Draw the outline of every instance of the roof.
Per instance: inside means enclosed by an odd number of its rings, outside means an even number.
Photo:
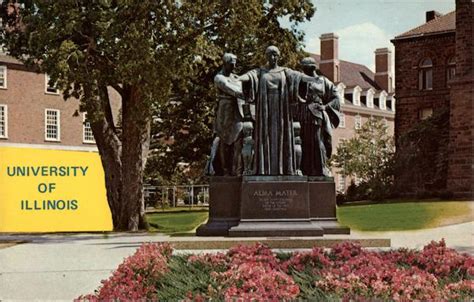
[[[397,36],[396,36],[394,40],[410,38],[443,33],[450,32],[454,32],[456,28],[456,17],[455,11],[454,11],[431,20],[419,26]]]
[[[356,86],[360,86],[364,90],[371,88],[375,90],[381,90],[374,80],[375,74],[367,67],[363,65],[355,63],[342,60],[339,60],[340,64],[340,72],[341,82],[345,84],[347,88],[351,88]],[[316,61],[319,66],[320,60],[320,55],[314,54],[310,54]]]
[[[22,62],[16,59],[11,56],[4,54],[6,53],[0,52],[0,62],[7,63],[19,64],[23,64]]]

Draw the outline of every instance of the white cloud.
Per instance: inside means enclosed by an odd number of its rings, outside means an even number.
[[[339,59],[353,62],[365,65],[372,70],[375,70],[375,56],[374,51],[378,48],[383,48],[388,47],[392,52],[392,61],[393,59],[394,49],[390,39],[394,36],[387,33],[379,27],[370,22],[363,22],[365,23],[356,24],[334,31],[339,37]],[[309,52],[320,53],[320,44],[319,35],[306,40],[306,50]]]
[[[373,70],[375,69],[374,54],[375,49],[380,48],[387,47],[393,51],[393,46],[390,41],[392,34],[391,36],[371,22],[367,22],[354,25],[335,31],[339,36],[339,55],[341,59],[364,64]]]

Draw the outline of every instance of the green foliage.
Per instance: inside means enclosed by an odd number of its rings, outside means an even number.
[[[451,223],[460,223],[472,221],[470,205],[465,202],[429,202],[409,201],[411,202],[388,203],[363,205],[345,206],[337,208],[337,215],[340,223],[356,230],[369,231],[395,231],[414,230],[437,227]]]
[[[295,25],[311,18],[314,12],[312,1],[302,0],[268,1],[257,0],[243,1],[207,1],[205,5],[195,4],[195,10],[202,10],[201,16],[211,15],[215,19],[203,18],[198,21],[209,26],[203,27],[202,34],[197,37],[195,47],[192,52],[193,64],[189,66],[188,76],[178,76],[173,83],[174,96],[172,101],[156,108],[156,118],[153,126],[152,155],[148,160],[147,176],[152,179],[161,177],[162,181],[171,183],[200,182],[211,145],[214,113],[217,105],[215,97],[216,93],[213,83],[213,78],[221,67],[223,54],[228,51],[238,55],[236,74],[259,66],[265,63],[264,54],[266,47],[273,44],[278,46],[282,52],[281,65],[296,66],[298,61],[304,54],[301,50],[304,35],[294,27],[290,29],[281,28],[280,19],[286,16]],[[190,163],[186,168],[177,164],[183,163]]]
[[[97,1],[79,0],[50,1],[46,0],[2,1],[1,14],[3,25],[0,29],[0,43],[5,46],[9,54],[23,61],[26,65],[49,75],[66,99],[72,97],[81,100],[80,110],[86,112],[101,156],[106,178],[107,194],[115,229],[138,229],[138,220],[142,218],[142,178],[150,143],[150,128],[153,120],[153,139],[149,170],[151,178],[159,177],[168,181],[177,170],[180,162],[193,163],[181,172],[188,174],[183,178],[198,178],[208,152],[211,138],[212,114],[214,110],[212,79],[218,68],[224,50],[239,54],[241,67],[247,69],[262,62],[263,50],[270,44],[276,44],[281,48],[284,64],[295,65],[303,34],[294,29],[282,29],[278,20],[286,16],[294,25],[308,19],[315,13],[310,0],[256,1],[221,0],[205,1],[176,0],[164,1],[104,0]],[[120,130],[110,108],[114,99],[121,103]]]
[[[353,138],[344,141],[339,144],[336,154],[331,159],[331,163],[341,171],[345,175],[358,177],[361,181],[361,186],[366,196],[371,199],[381,199],[386,198],[390,191],[391,186],[393,182],[393,165],[394,149],[393,138],[387,133],[387,127],[380,119],[370,118],[360,129],[356,130],[356,134]]]
[[[188,262],[188,255],[183,255],[181,256],[175,256],[171,257],[168,266],[169,270],[156,284],[156,288],[158,299],[161,301],[180,301],[185,300],[187,293],[207,293],[209,285],[217,287],[216,281],[210,276],[212,275],[211,266],[207,266],[197,262]]]
[[[449,198],[449,192],[445,192],[446,186],[447,165],[448,157],[449,123],[449,112],[448,108],[441,108],[434,111],[432,116],[417,123],[407,132],[401,135],[397,143],[397,151],[395,161],[395,170],[397,191],[409,193],[410,192],[415,193],[420,197],[441,197],[445,196]]]

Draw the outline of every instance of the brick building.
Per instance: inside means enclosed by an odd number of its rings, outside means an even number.
[[[473,69],[473,37],[474,3],[470,0],[456,0],[456,11],[443,15],[433,11],[426,12],[426,23],[397,36],[391,41],[395,46],[395,67],[397,99],[397,106],[395,134],[397,147],[402,136],[421,120],[431,116],[438,111],[449,110],[449,129],[440,134],[439,140],[444,139],[449,143],[435,151],[440,153],[447,154],[446,167],[438,168],[444,176],[441,182],[436,184],[438,190],[445,189],[459,196],[471,196],[474,191],[474,167],[473,163],[474,153]],[[431,180],[427,179],[422,183],[409,180],[411,173],[402,173],[396,177],[398,182],[405,184],[403,189],[414,192],[429,189]]]
[[[79,112],[79,100],[71,98],[64,102],[63,97],[57,89],[49,84],[47,75],[28,70],[22,63],[13,58],[6,55],[0,55],[0,147],[24,147],[46,149],[97,151],[93,135],[90,126],[85,120],[85,114]],[[114,102],[113,112],[118,113],[118,102]]]
[[[312,55],[317,62],[321,73],[336,84],[339,92],[343,98],[341,119],[341,123],[337,129],[335,129],[333,136],[333,150],[336,150],[338,145],[341,140],[348,139],[355,135],[355,130],[361,127],[363,123],[372,117],[383,119],[388,127],[389,134],[393,134],[394,129],[395,109],[395,97],[393,89],[393,77],[391,69],[391,52],[386,48],[376,49],[374,58],[376,67],[375,73],[367,67],[363,65],[350,62],[339,59],[338,50],[338,36],[332,33],[324,34],[320,36],[321,44],[320,55]],[[335,178],[336,187],[339,192],[344,192],[350,184],[350,179],[344,175],[343,171],[333,170],[333,174]]]

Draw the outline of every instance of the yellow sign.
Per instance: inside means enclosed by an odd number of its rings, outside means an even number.
[[[0,147],[0,232],[65,232],[88,231],[112,231],[112,219],[106,196],[104,174],[99,154],[95,152],[90,152]]]

